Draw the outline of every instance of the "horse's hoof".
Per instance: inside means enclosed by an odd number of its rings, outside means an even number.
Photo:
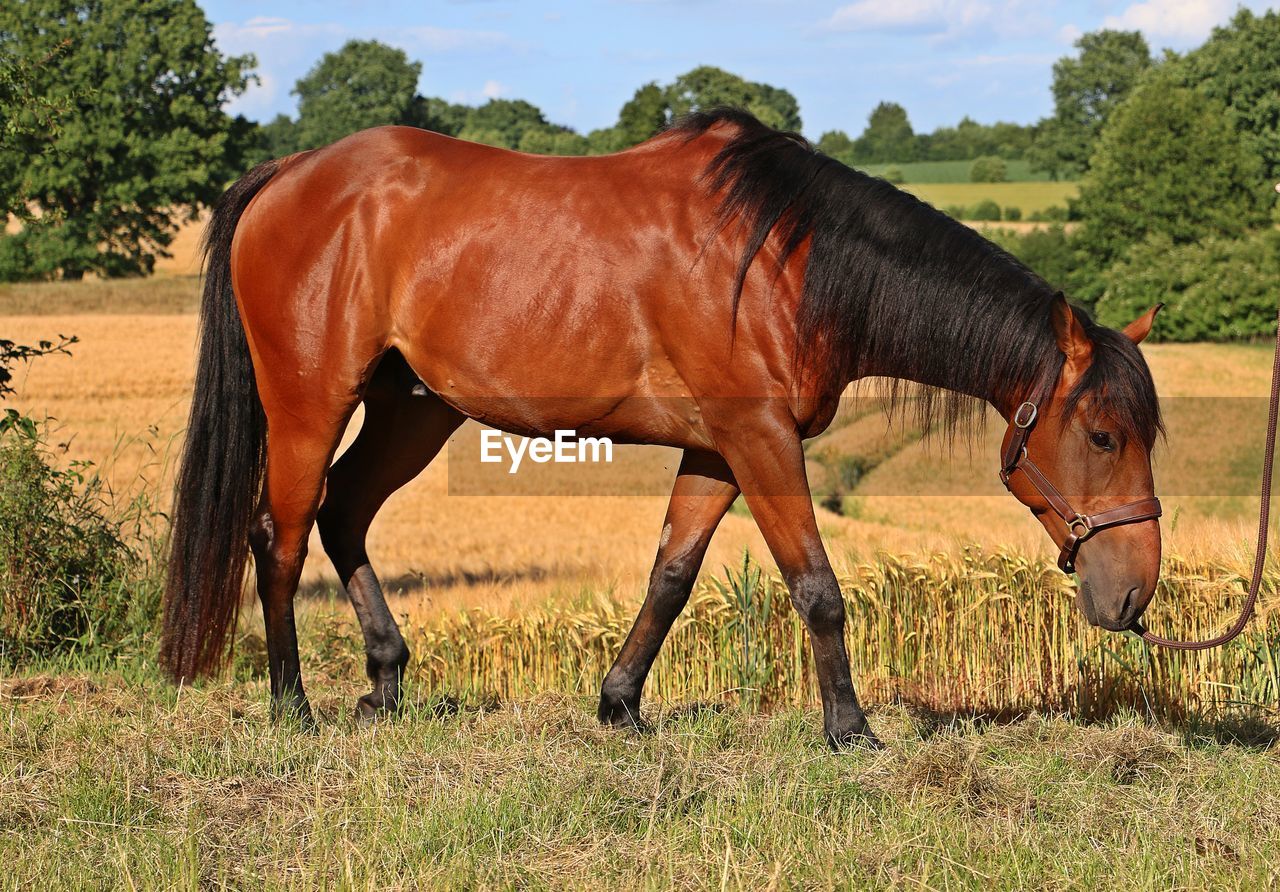
[[[829,745],[834,752],[847,752],[859,749],[877,751],[886,749],[886,745],[867,727],[860,731],[843,733],[838,735],[831,732],[826,732],[826,738]]]
[[[278,724],[295,726],[298,730],[310,733],[318,730],[318,725],[307,700],[303,700],[287,703],[272,703],[271,716],[273,721]]]
[[[359,697],[355,709],[355,719],[359,727],[365,728],[387,720],[393,717],[396,711],[395,707],[388,707],[384,701],[380,702],[371,694]]]
[[[622,731],[628,731],[640,734],[648,733],[651,729],[641,716],[638,707],[631,708],[620,702],[614,703],[607,702],[602,700],[598,712],[598,719],[602,725],[609,728]]]

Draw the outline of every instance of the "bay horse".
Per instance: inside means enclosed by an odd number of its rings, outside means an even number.
[[[293,602],[313,522],[353,605],[365,638],[372,691],[358,699],[357,717],[370,720],[397,709],[409,653],[365,552],[366,530],[386,498],[422,471],[466,417],[514,434],[545,436],[556,430],[683,449],[643,606],[602,687],[598,718],[611,726],[639,727],[641,690],[663,640],[686,603],[714,529],[740,492],[758,524],[810,636],[830,745],[877,744],[851,683],[842,595],[819,537],[801,443],[827,428],[848,385],[873,375],[922,386],[920,412],[946,428],[986,402],[1010,421],[1002,470],[1012,492],[1039,519],[1082,579],[1078,601],[1089,622],[1117,631],[1136,623],[1157,585],[1161,543],[1153,512],[1089,530],[1088,514],[1065,515],[1053,498],[1104,514],[1125,498],[1153,499],[1150,454],[1161,425],[1153,382],[1137,346],[1153,325],[1154,310],[1119,332],[1099,326],[1018,261],[973,231],[910,195],[818,153],[799,136],[767,128],[745,112],[723,109],[692,114],[649,141],[614,155],[575,158],[526,155],[407,127],[378,128],[255,167],[224,193],[207,228],[197,376],[176,493],[162,645],[162,664],[179,681],[213,671],[226,655],[251,550],[265,622],[273,711],[311,719],[300,671]],[[356,441],[333,463],[343,429],[362,400],[366,415]]]

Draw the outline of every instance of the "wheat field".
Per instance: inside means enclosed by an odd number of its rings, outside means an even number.
[[[515,611],[554,596],[604,588],[630,599],[640,596],[656,545],[666,501],[661,495],[576,497],[450,494],[447,449],[422,475],[390,499],[371,531],[371,555],[407,614],[474,606]],[[197,279],[164,275],[147,281],[70,283],[0,288],[0,335],[25,343],[59,334],[78,336],[71,355],[44,358],[19,371],[16,407],[50,418],[56,441],[65,444],[67,458],[94,461],[122,490],[145,478],[167,489],[187,409],[193,373]],[[838,570],[883,551],[906,555],[955,550],[969,544],[1011,547],[1032,555],[1049,556],[1050,542],[1024,509],[1005,494],[994,473],[1001,425],[990,423],[974,442],[948,449],[938,441],[917,442],[913,431],[865,409],[809,444],[811,481],[819,491],[826,477],[819,460],[850,455],[873,456],[878,461],[845,499],[843,516],[819,508],[820,528]],[[1214,399],[1265,396],[1271,355],[1265,347],[1214,345],[1153,345],[1145,349],[1163,398],[1179,410],[1167,442],[1158,446],[1158,468],[1179,481],[1235,474],[1229,496],[1166,495],[1165,534],[1170,550],[1186,555],[1248,551],[1261,432],[1262,406],[1236,399],[1221,400],[1236,413],[1226,420],[1199,417],[1220,404]],[[708,555],[706,570],[734,564],[744,547],[767,563],[767,550],[747,512],[735,510],[724,519]],[[313,589],[335,583],[315,535],[304,579]],[[1214,436],[1215,426],[1239,425],[1241,411],[1252,427],[1229,438]],[[650,459],[673,473],[675,452],[667,450]]]

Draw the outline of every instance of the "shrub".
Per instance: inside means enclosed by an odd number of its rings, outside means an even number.
[[[969,177],[971,182],[986,183],[1004,182],[1007,177],[1007,168],[1003,159],[993,156],[983,156],[976,159],[970,167]]]
[[[1056,225],[1046,229],[1030,231],[1021,234],[1007,230],[999,230],[987,233],[988,237],[995,241],[1047,281],[1052,286],[1059,289],[1068,289],[1077,266],[1075,251],[1062,225]]]
[[[901,168],[896,166],[890,166],[884,170],[881,176],[883,179],[892,184],[899,185],[905,183],[905,177]]]
[[[0,421],[0,603],[0,664],[10,668],[30,660],[71,653],[108,655],[122,649],[140,649],[147,645],[158,608],[160,587],[153,563],[132,543],[141,541],[155,516],[144,497],[121,506],[88,464],[74,463],[62,469],[47,445],[42,425],[10,409]]]
[[[1066,222],[1069,218],[1069,212],[1066,208],[1057,205],[1053,205],[1041,211],[1032,212],[1027,219],[1032,221],[1043,222]]]
[[[1022,214],[1021,209],[1015,206],[1009,206],[1004,208],[1003,213],[1003,219],[1006,221],[1014,222],[1022,220]]]
[[[966,219],[974,221],[999,221],[1001,218],[1001,210],[999,205],[993,199],[986,199],[970,207],[967,212]]]
[[[1280,278],[1280,232],[1266,229],[1243,238],[1209,237],[1197,243],[1176,246],[1168,235],[1154,235],[1130,249],[1125,257],[1103,272],[1104,292],[1096,307],[1100,321],[1112,327],[1123,326],[1157,303],[1167,304],[1152,335],[1162,340],[1185,341],[1245,339],[1268,336],[1274,331],[1276,290],[1274,285]]]
[[[943,212],[954,219],[960,220],[967,219],[967,210],[964,206],[958,205],[948,205],[943,208]]]

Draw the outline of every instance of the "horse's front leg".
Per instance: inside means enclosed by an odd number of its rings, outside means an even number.
[[[724,460],[712,453],[686,452],[681,463],[666,515],[645,601],[629,634],[602,687],[598,715],[601,722],[612,726],[638,728],[640,724],[640,704],[642,689],[655,659],[672,626],[687,602],[714,530],[738,494],[738,488]]]
[[[808,485],[800,436],[790,417],[740,419],[716,437],[789,589],[792,603],[808,629],[822,697],[825,735],[832,748],[839,749],[855,744],[883,746],[871,730],[853,688],[844,636],[845,612],[843,597],[820,538]]]

